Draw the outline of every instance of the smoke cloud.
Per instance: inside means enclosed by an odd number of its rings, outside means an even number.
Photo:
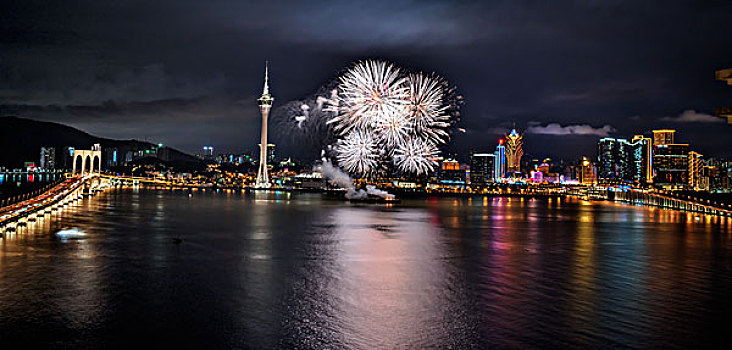
[[[381,190],[372,185],[367,185],[366,190],[360,189],[356,189],[353,183],[353,179],[346,173],[332,164],[330,161],[324,159],[320,165],[315,169],[334,184],[339,187],[347,189],[345,196],[346,199],[353,199],[360,200],[367,199],[370,195],[379,197],[388,200],[394,200],[395,196],[383,190]]]

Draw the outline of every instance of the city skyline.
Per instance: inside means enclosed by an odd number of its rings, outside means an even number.
[[[554,145],[544,156],[575,158],[594,149],[596,138],[642,133],[661,128],[684,129],[688,139],[696,140],[700,152],[711,158],[731,154],[732,146],[724,142],[730,128],[712,115],[716,108],[729,105],[730,87],[715,79],[714,72],[728,67],[732,54],[727,45],[720,45],[731,26],[723,15],[732,5],[723,2],[706,4],[621,2],[590,4],[559,3],[542,11],[520,2],[501,5],[433,2],[426,6],[406,1],[387,8],[382,5],[320,3],[310,6],[299,4],[238,4],[226,9],[216,1],[210,6],[121,5],[141,24],[132,29],[115,8],[103,2],[37,6],[32,2],[11,6],[14,16],[8,20],[2,58],[10,68],[0,99],[0,114],[62,122],[103,137],[149,139],[193,153],[203,144],[228,153],[256,147],[256,142],[244,147],[239,140],[257,139],[259,112],[253,103],[261,80],[259,68],[265,57],[277,65],[278,94],[282,103],[307,98],[351,63],[366,58],[383,58],[417,70],[434,71],[442,75],[467,99],[459,126],[467,131],[455,136],[446,151],[465,154],[486,138],[499,138],[514,123],[527,134],[526,149],[540,149],[544,143]],[[255,21],[243,22],[231,15],[247,15],[260,10],[273,14],[272,26]],[[67,12],[102,19],[86,27],[73,22]],[[291,140],[271,140],[287,153],[300,152]],[[164,27],[155,19],[163,12],[173,21]],[[131,31],[146,39],[130,41],[124,34]],[[206,13],[203,21],[190,21],[193,13]],[[297,35],[288,34],[292,25],[305,30]],[[64,64],[46,64],[49,57]],[[308,24],[316,18],[322,29]],[[620,22],[611,13],[624,13]],[[337,21],[322,20],[326,13]]]
[[[732,314],[732,141],[731,1],[532,0],[488,1],[448,0],[295,1],[167,0],[145,1],[77,0],[58,2],[22,0],[4,4],[0,33],[0,338],[6,348],[219,349],[690,349],[719,347],[727,330],[722,318]]]

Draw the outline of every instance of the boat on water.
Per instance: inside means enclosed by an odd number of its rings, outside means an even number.
[[[400,203],[400,199],[386,199],[379,197],[377,198],[368,198],[352,199],[348,199],[349,202],[354,203],[359,203],[380,204],[395,204]]]
[[[86,235],[83,231],[77,228],[71,228],[69,229],[63,229],[57,232],[56,231],[56,236],[61,239],[63,240],[76,239],[81,239],[85,237]]]
[[[362,203],[398,203],[399,201],[394,195],[387,192],[388,191],[381,190],[377,188],[373,185],[367,185],[365,190],[361,189],[348,189],[345,194],[346,199],[351,202]]]

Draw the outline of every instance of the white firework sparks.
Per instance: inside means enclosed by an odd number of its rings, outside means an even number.
[[[451,116],[447,112],[449,107],[445,102],[444,90],[442,87],[443,83],[440,78],[433,76],[426,76],[422,74],[410,74],[409,79],[409,89],[410,95],[408,119],[413,123],[415,132],[426,137],[434,143],[439,144],[446,142],[450,137],[446,130],[450,125]]]
[[[434,170],[437,164],[435,159],[439,152],[437,148],[431,141],[418,138],[412,138],[395,148],[393,159],[397,169],[405,173],[412,173],[417,175],[428,174]]]
[[[335,112],[336,116],[327,123],[334,123],[336,131],[342,135],[346,134],[355,128],[372,128],[387,122],[395,115],[402,115],[408,102],[408,89],[405,78],[401,77],[400,70],[394,66],[381,61],[365,61],[357,64],[340,78],[339,91],[334,102],[331,107],[331,111]]]
[[[412,128],[412,124],[405,113],[393,113],[378,119],[373,126],[378,136],[381,143],[386,145],[390,149],[404,142]]]
[[[357,63],[339,78],[338,85],[326,102],[323,110],[330,114],[329,124],[338,140],[334,148],[336,159],[341,166],[353,174],[364,176],[372,176],[381,161],[391,161],[403,174],[422,175],[432,172],[436,164],[433,159],[439,153],[438,148],[449,140],[448,128],[454,123],[453,117],[457,115],[457,106],[450,97],[454,90],[448,89],[446,82],[438,76],[419,73],[406,74],[391,64],[381,61],[366,61]]]
[[[344,139],[339,140],[335,148],[336,152],[336,158],[339,164],[352,174],[365,177],[370,176],[376,167],[379,154],[379,149],[376,141],[371,134],[361,131],[356,131],[349,133]]]

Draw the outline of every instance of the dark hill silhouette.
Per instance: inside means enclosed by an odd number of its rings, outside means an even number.
[[[126,152],[153,147],[151,143],[135,140],[116,140],[97,137],[72,127],[57,123],[39,121],[23,118],[9,116],[0,118],[0,167],[13,168],[20,168],[24,162],[39,162],[41,147],[55,147],[57,164],[60,160],[63,147],[70,146],[79,149],[90,149],[93,144],[97,143],[101,144],[103,150],[107,148],[118,148],[118,157],[124,158]],[[166,147],[171,161],[181,162],[201,163],[197,158],[174,149]]]

